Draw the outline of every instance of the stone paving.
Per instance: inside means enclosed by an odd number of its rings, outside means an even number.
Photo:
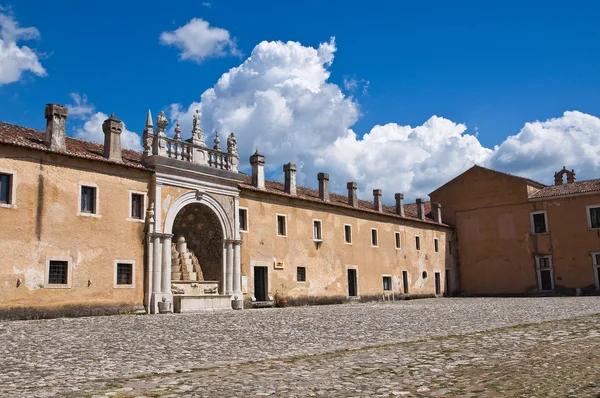
[[[112,396],[120,398],[143,396],[235,397],[240,396],[404,396],[540,397],[557,396],[592,397],[600,392],[600,314],[600,297],[571,297],[567,298],[487,298],[435,299],[382,303],[237,311],[189,315],[122,316],[32,321],[0,322],[0,396]]]

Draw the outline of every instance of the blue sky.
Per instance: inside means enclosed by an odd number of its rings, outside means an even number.
[[[594,2],[441,2],[362,2],[340,1],[266,2],[228,1],[134,2],[113,1],[93,2],[68,1],[61,3],[21,0],[1,3],[1,12],[23,27],[35,27],[40,36],[15,40],[17,45],[33,48],[46,75],[25,70],[16,81],[0,84],[0,120],[44,129],[43,108],[45,103],[74,104],[72,93],[85,96],[96,112],[115,113],[131,132],[141,133],[147,109],[167,111],[168,116],[189,117],[188,106],[201,102],[200,96],[230,70],[243,64],[261,41],[299,42],[299,52],[317,48],[335,37],[332,62],[321,61],[322,69],[330,74],[317,85],[335,84],[346,102],[327,115],[328,123],[314,126],[309,121],[323,115],[291,107],[293,125],[315,133],[309,143],[289,137],[303,134],[275,128],[271,115],[233,122],[223,112],[248,108],[248,96],[237,96],[238,90],[252,90],[252,83],[231,87],[211,106],[203,105],[203,126],[209,135],[213,128],[236,128],[244,158],[255,147],[261,145],[274,162],[272,175],[275,179],[286,158],[301,164],[309,186],[317,181],[311,175],[329,165],[341,188],[350,179],[363,183],[363,193],[378,186],[423,195],[474,162],[551,182],[552,173],[564,165],[578,169],[580,177],[598,178],[597,115],[600,115],[600,25],[596,22],[600,6]],[[160,41],[162,32],[175,32],[196,18],[228,33],[229,40],[221,52],[198,59],[181,59],[183,47]],[[318,68],[301,60],[297,67],[288,64],[280,70],[267,63],[280,49],[269,48],[260,53],[266,71],[295,74],[298,69],[306,68],[299,79]],[[377,151],[397,134],[410,141],[412,149],[405,155],[402,149]],[[93,115],[69,119],[71,134],[94,140],[80,129]],[[402,126],[421,127],[428,132],[415,142],[399,133]],[[390,123],[396,124],[372,139],[381,145],[362,145],[361,136]],[[539,147],[527,145],[526,123],[540,121],[529,134]],[[433,128],[425,123],[435,115],[450,123]],[[408,162],[394,162],[422,149],[425,155]],[[375,166],[363,165],[360,160],[375,152]],[[297,101],[299,94],[280,93],[288,104]],[[264,85],[282,83],[269,78],[261,82],[261,90],[271,91]],[[343,141],[349,129],[356,134],[356,141]],[[454,129],[442,144],[430,144]],[[381,176],[378,168],[400,168]],[[181,104],[181,112],[173,113],[171,104]],[[281,112],[280,108],[271,106],[262,112]],[[330,137],[319,128],[339,131]],[[191,40],[204,41],[201,30]],[[315,83],[310,77],[303,89]],[[0,57],[0,82],[4,61]],[[566,110],[580,112],[565,117]],[[280,137],[285,145],[272,143]],[[482,148],[472,143],[471,134]],[[516,137],[511,144],[506,137]]]

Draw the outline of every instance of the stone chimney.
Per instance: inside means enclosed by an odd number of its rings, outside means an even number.
[[[396,208],[395,210],[396,214],[402,216],[400,217],[405,217],[404,206],[403,201],[404,197],[402,193],[397,193],[394,195],[396,202]]]
[[[102,128],[105,135],[104,146],[104,157],[111,160],[118,161],[122,161],[121,150],[121,142],[120,138],[123,129],[123,125],[122,121],[118,120],[113,113],[110,117],[103,122]]]
[[[358,208],[357,189],[357,183],[355,182],[349,182],[347,183],[348,195],[348,204],[354,208]]]
[[[441,204],[436,202],[433,202],[432,205],[432,217],[434,221],[441,224],[442,222]]]
[[[380,189],[375,189],[373,190],[374,204],[374,210],[381,212],[383,211],[382,202],[381,197],[382,199],[382,190]]]
[[[329,202],[329,192],[328,188],[329,174],[323,173],[318,173],[317,178],[318,176],[319,188],[319,198],[323,201]]]
[[[66,151],[66,120],[68,117],[68,108],[55,104],[47,104],[45,110],[45,117],[47,121],[46,126],[46,135],[45,142],[48,147],[53,150]]]
[[[425,220],[425,216],[424,203],[422,199],[420,198],[418,199],[416,199],[417,211],[417,217],[420,219]]]
[[[264,169],[265,161],[265,157],[259,154],[257,150],[250,158],[250,163],[252,167],[252,185],[260,189],[264,189],[265,187]]]
[[[296,195],[296,171],[297,169],[295,164],[289,163],[283,166],[283,170],[285,175],[285,187],[284,189],[285,193],[292,195]]]

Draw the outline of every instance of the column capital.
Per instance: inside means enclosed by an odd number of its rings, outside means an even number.
[[[240,245],[242,244],[242,240],[240,239],[232,239],[231,242],[235,245]]]
[[[164,238],[171,239],[172,239],[174,235],[172,234],[158,232],[154,232],[153,234],[152,232],[152,237],[157,238],[161,238],[166,239]]]

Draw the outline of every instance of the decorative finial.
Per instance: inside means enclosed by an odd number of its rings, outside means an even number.
[[[177,140],[181,140],[181,130],[180,125],[178,120],[176,120],[176,125],[175,130],[174,128],[175,134],[174,139]]]
[[[169,123],[168,122],[168,121],[164,115],[164,111],[161,111],[157,118],[156,123],[157,121],[157,134],[162,135],[160,134],[164,135],[165,133],[165,129]]]
[[[236,140],[234,132],[231,132],[227,140],[227,145],[228,153],[232,154],[236,154],[238,153],[237,146],[237,140]]]
[[[214,147],[212,148],[215,150],[220,151],[221,149],[219,143],[220,145],[220,140],[219,138],[218,131],[215,131]]]
[[[151,112],[149,108],[147,115],[146,122],[146,128],[152,128],[153,126]]]

